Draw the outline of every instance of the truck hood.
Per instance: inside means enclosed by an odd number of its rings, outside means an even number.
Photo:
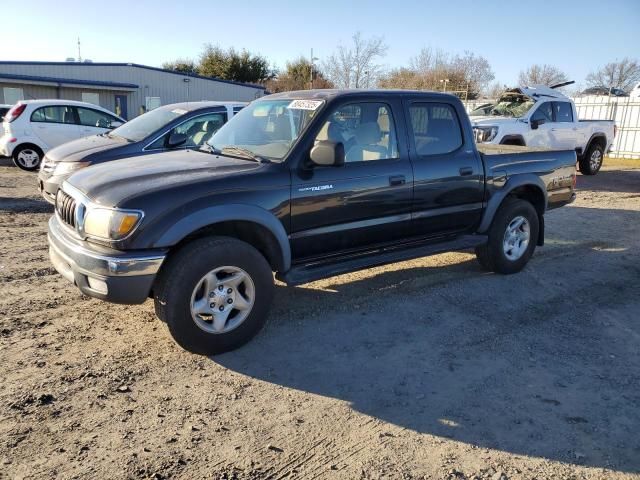
[[[50,160],[57,162],[61,161],[68,162],[76,162],[84,160],[87,156],[96,153],[126,145],[126,140],[118,137],[109,137],[101,135],[95,135],[79,139],[61,145],[48,151],[47,156]]]
[[[135,161],[126,158],[93,166],[79,171],[71,176],[67,182],[85,194],[94,203],[110,207],[120,206],[129,199],[169,188],[190,185],[201,187],[206,185],[213,189],[220,185],[213,185],[212,180],[244,173],[259,169],[265,165],[248,160],[234,158],[191,150],[181,150],[148,155],[143,157],[135,157]],[[234,188],[229,182],[225,181],[226,188]]]

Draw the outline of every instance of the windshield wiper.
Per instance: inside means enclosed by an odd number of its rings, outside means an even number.
[[[240,147],[234,146],[227,146],[222,148],[220,152],[224,155],[228,154],[235,157],[240,158],[256,161],[260,163],[270,163],[269,160],[258,155],[251,151],[251,150]],[[215,147],[212,147],[215,154]]]

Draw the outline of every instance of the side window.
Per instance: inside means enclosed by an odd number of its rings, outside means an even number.
[[[222,113],[213,113],[196,117],[174,128],[171,133],[184,133],[187,137],[187,141],[185,145],[188,147],[199,147],[206,143],[213,135],[225,122],[226,118],[226,114]]]
[[[80,125],[87,126],[103,128],[111,128],[111,123],[115,118],[103,112],[101,112],[91,109],[79,107],[77,110],[79,118]]]
[[[555,114],[556,122],[573,122],[573,114],[571,104],[567,102],[553,102],[553,107]]]
[[[165,148],[166,142],[172,133],[186,134],[187,138],[186,147],[192,148],[196,148],[205,144],[226,121],[226,113],[211,113],[204,115],[195,117],[175,127],[167,134],[158,139],[147,148],[152,149],[160,149]]]
[[[539,122],[540,123],[546,123],[553,122],[553,111],[551,102],[546,102],[541,104],[533,114],[531,119]]]
[[[413,133],[416,152],[419,156],[436,155],[450,153],[462,146],[463,140],[459,120],[453,107],[447,104],[433,103],[413,103],[409,110],[411,125]]]
[[[332,113],[321,129],[315,141],[330,141],[344,144],[345,162],[353,162],[375,160],[393,159],[398,158],[398,147],[395,126],[391,111],[387,105],[379,103],[358,103],[341,106]]]
[[[57,123],[72,124],[76,124],[74,108],[69,106],[51,106],[40,108],[34,111],[31,116],[31,121],[34,122]]]

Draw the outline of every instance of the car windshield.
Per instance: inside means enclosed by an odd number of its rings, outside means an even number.
[[[142,140],[169,123],[176,118],[187,113],[187,110],[176,108],[158,108],[137,117],[117,128],[113,130],[110,134],[124,138],[127,140],[135,142]]]
[[[220,152],[235,156],[248,157],[273,161],[282,161],[289,152],[310,121],[317,113],[324,102],[320,100],[267,99],[253,102],[238,113],[207,142],[214,152]]]
[[[497,105],[495,104],[486,104],[475,108],[469,114],[469,116],[485,116],[490,114],[491,109],[495,107]]]
[[[512,117],[517,118],[522,117],[535,105],[535,101],[528,96],[520,93],[515,93],[511,92],[505,94],[499,98],[497,103],[492,106],[487,111],[485,115],[492,116]]]

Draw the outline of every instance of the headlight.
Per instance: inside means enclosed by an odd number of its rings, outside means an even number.
[[[96,207],[89,207],[85,216],[83,226],[85,234],[109,240],[119,240],[124,238],[130,234],[138,225],[142,217],[142,212],[138,211],[113,209]]]
[[[475,139],[476,143],[484,143],[489,142],[496,138],[498,131],[498,126],[491,126],[489,127],[474,127],[474,131]]]
[[[59,162],[55,164],[53,172],[54,175],[61,175],[68,174],[77,170],[84,168],[89,165],[89,162]]]

